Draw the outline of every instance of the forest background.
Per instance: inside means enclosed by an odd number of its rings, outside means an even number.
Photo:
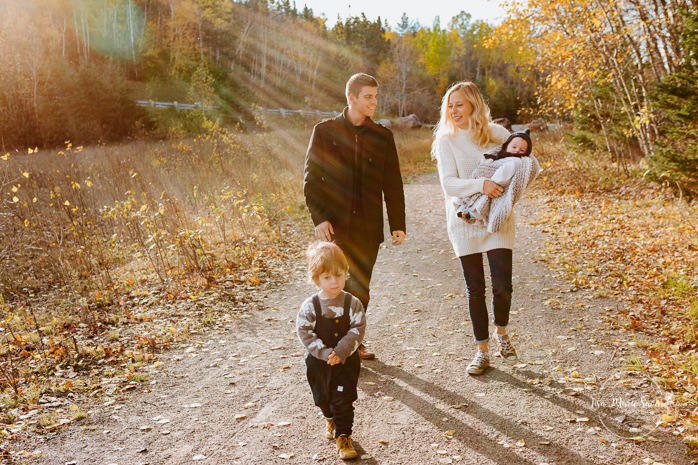
[[[507,3],[508,16],[498,25],[473,20],[467,12],[423,26],[406,15],[396,28],[363,15],[341,19],[331,28],[311,10],[287,0],[0,0],[0,219],[0,308],[2,312],[0,378],[6,438],[18,433],[21,414],[49,396],[91,392],[97,385],[91,377],[118,377],[129,383],[147,380],[137,369],[186,333],[180,322],[149,313],[156,306],[193,305],[191,326],[215,324],[220,315],[202,302],[212,295],[241,313],[259,288],[280,281],[284,264],[307,238],[293,231],[305,222],[299,178],[309,130],[317,117],[265,115],[262,108],[340,111],[345,104],[343,83],[358,70],[374,74],[381,84],[378,116],[392,119],[414,113],[425,123],[436,122],[441,97],[449,85],[462,79],[477,82],[496,117],[523,124],[538,119],[564,129],[536,141],[546,171],[541,185],[555,200],[542,222],[551,234],[551,262],[577,286],[630,300],[638,309],[620,315],[616,325],[658,336],[639,368],[662,374],[664,383],[679,394],[684,413],[668,420],[683,435],[698,423],[698,335],[698,291],[695,198],[698,193],[698,9],[697,0],[649,0],[605,1],[533,0]],[[427,129],[395,132],[406,178],[434,168],[428,156],[431,135]],[[199,104],[195,110],[179,111],[136,106],[137,99]],[[48,429],[58,426],[58,416],[48,416],[33,426]],[[67,369],[82,374],[69,382],[55,382]]]

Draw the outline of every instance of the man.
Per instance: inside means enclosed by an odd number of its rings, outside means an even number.
[[[383,199],[386,206],[393,245],[401,245],[405,237],[405,200],[396,146],[391,131],[371,120],[377,105],[378,83],[372,76],[361,73],[353,75],[348,81],[345,90],[348,106],[338,117],[321,122],[314,127],[305,159],[304,182],[304,196],[315,227],[315,235],[319,240],[336,242],[347,256],[350,274],[344,289],[358,298],[366,310],[369,300],[369,284],[380,245],[384,241],[383,220]],[[362,359],[371,359],[376,357],[362,345],[358,350]]]

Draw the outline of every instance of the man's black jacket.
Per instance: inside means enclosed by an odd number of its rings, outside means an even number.
[[[397,152],[392,132],[368,118],[357,133],[345,116],[346,110],[334,119],[325,120],[314,127],[305,159],[304,184],[304,195],[314,226],[329,219],[339,240],[347,236],[354,201],[355,179],[354,173],[355,159],[360,162],[362,173],[360,194],[368,233],[367,242],[380,243],[384,241],[383,218],[383,198],[387,209],[390,231],[406,231],[404,193]]]

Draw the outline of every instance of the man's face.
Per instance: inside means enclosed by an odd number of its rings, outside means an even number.
[[[367,117],[371,117],[374,115],[378,101],[378,88],[366,86],[361,88],[358,97],[351,94],[349,96],[349,105],[351,109],[357,111]]]

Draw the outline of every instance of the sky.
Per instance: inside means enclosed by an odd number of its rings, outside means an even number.
[[[461,11],[465,11],[471,14],[473,20],[483,20],[495,23],[504,16],[504,12],[499,6],[501,0],[296,0],[296,6],[299,11],[306,5],[313,10],[315,16],[320,16],[323,12],[327,19],[329,28],[334,25],[338,14],[344,19],[350,16],[358,16],[363,12],[369,20],[375,20],[379,15],[382,21],[387,20],[392,29],[397,25],[404,11],[412,21],[417,20],[423,26],[431,26],[436,16],[440,17],[442,27],[446,27],[453,16],[457,15]]]

